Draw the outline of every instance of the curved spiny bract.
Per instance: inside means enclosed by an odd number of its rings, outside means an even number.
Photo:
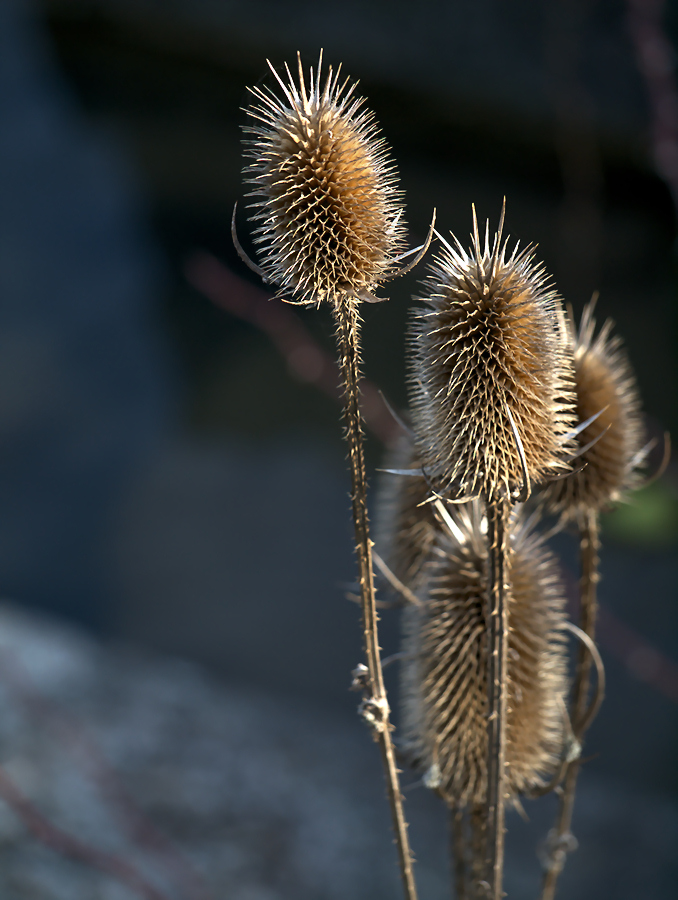
[[[485,525],[477,502],[453,513],[464,540],[456,540],[448,536],[440,539],[428,568],[428,579],[419,594],[421,607],[406,607],[404,621],[406,661],[403,665],[403,751],[415,767],[426,773],[450,807],[460,808],[470,804],[482,804],[486,801],[488,752],[487,627],[487,557]],[[506,750],[508,799],[543,784],[559,766],[563,743],[565,699],[568,687],[564,630],[564,596],[555,559],[540,538],[514,516],[511,528],[507,586],[509,630],[507,746]]]
[[[405,230],[395,172],[371,112],[364,109],[364,101],[354,95],[356,85],[339,79],[340,70],[330,70],[321,84],[322,53],[315,75],[311,67],[308,85],[300,61],[297,84],[286,67],[287,81],[283,81],[272,68],[283,96],[267,88],[250,88],[256,102],[247,111],[257,124],[247,127],[246,154],[253,160],[243,172],[252,189],[256,239],[262,250],[262,267],[269,279],[296,303],[318,304],[325,299],[336,302],[340,296],[350,295],[358,299],[369,294],[393,271],[397,254],[404,249]]]
[[[513,493],[523,485],[523,469],[513,423],[519,436],[530,482],[534,484],[563,466],[564,445],[573,421],[572,374],[562,335],[560,301],[530,249],[519,252],[517,245],[510,255],[499,231],[490,247],[488,232],[483,247],[478,236],[474,213],[474,239],[467,253],[455,238],[456,246],[447,245],[435,259],[425,283],[425,309],[418,313],[411,332],[412,363],[411,372],[413,418],[420,457],[437,490],[455,497],[483,495],[490,499],[506,486]]]
[[[399,475],[383,472],[378,485],[375,521],[375,543],[378,551],[396,577],[412,590],[416,590],[419,577],[435,543],[439,528],[431,503],[425,502],[431,497],[431,490],[423,475]],[[387,452],[385,468],[396,470],[417,470],[418,464],[411,435],[401,435]]]
[[[578,332],[575,326],[572,310],[568,311],[568,340],[574,363],[578,422],[583,422],[599,413],[597,418],[576,437],[577,448],[593,444],[574,460],[579,470],[547,487],[544,493],[545,505],[550,512],[572,519],[582,518],[588,510],[600,511],[639,485],[641,467],[645,458],[643,451],[644,429],[637,383],[619,337],[611,334],[614,322],[608,319],[594,338],[596,322],[593,317],[594,301],[584,309]]]

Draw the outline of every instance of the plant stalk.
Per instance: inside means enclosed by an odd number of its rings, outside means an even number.
[[[503,900],[504,833],[506,784],[506,744],[508,656],[508,610],[505,592],[507,549],[506,536],[509,506],[506,496],[500,493],[487,501],[488,580],[488,608],[489,612],[488,631],[488,777],[486,849],[486,879],[491,900]]]
[[[580,760],[576,759],[569,765],[564,779],[556,822],[548,837],[548,843],[550,851],[549,865],[544,875],[541,900],[553,900],[559,876],[565,864],[568,851],[572,849],[573,841],[571,831],[576,785],[580,767]],[[581,567],[580,590],[580,628],[594,640],[598,608],[597,599],[597,585],[599,578],[599,555],[600,549],[598,513],[594,510],[588,510],[580,525],[580,563]],[[582,724],[585,720],[589,699],[592,661],[590,652],[580,643],[578,652],[571,711],[572,728],[576,739],[581,743],[583,739]]]
[[[406,823],[391,732],[390,715],[383,678],[377,627],[378,617],[376,609],[372,561],[372,545],[369,534],[365,467],[359,398],[360,338],[360,321],[357,302],[344,294],[335,304],[335,314],[341,369],[344,382],[344,411],[352,487],[352,505],[359,573],[364,647],[367,665],[368,695],[363,702],[363,713],[370,724],[381,751],[405,897],[409,900],[416,900],[417,895]]]

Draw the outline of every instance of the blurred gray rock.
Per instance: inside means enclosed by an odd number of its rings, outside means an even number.
[[[74,836],[134,864],[167,900],[225,898],[236,900],[346,900],[376,900],[397,897],[399,891],[377,750],[357,721],[278,697],[216,684],[194,666],[175,659],[145,656],[125,648],[105,649],[74,631],[5,606],[0,609],[0,761],[12,780],[50,820]],[[565,870],[562,897],[580,900],[668,900],[673,896],[678,810],[663,798],[630,791],[621,784],[592,781],[585,771],[574,825],[581,846]],[[139,895],[90,866],[70,861],[37,841],[0,800],[0,896],[5,900],[128,900]],[[422,899],[433,900],[449,896],[444,815],[435,797],[418,788],[406,791]],[[553,815],[553,798],[528,806],[530,825],[510,816],[507,881],[509,897],[536,897],[539,873],[535,850]],[[144,831],[132,830],[120,807],[116,779],[172,845],[170,852]],[[117,775],[102,778],[98,752],[103,754]]]

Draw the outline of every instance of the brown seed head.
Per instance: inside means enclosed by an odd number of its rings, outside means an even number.
[[[438,790],[450,806],[457,807],[484,802],[487,789],[487,557],[485,527],[476,501],[470,512],[461,507],[455,514],[458,535],[441,539],[429,568],[427,584],[420,594],[422,607],[407,607],[404,614],[405,635],[404,648],[409,658],[403,668],[403,712],[404,750],[416,768],[430,774],[433,767],[438,777]],[[564,596],[555,559],[529,527],[514,518],[511,532],[507,582],[509,629],[507,751],[508,791],[511,797],[541,785],[558,767],[563,743],[564,702],[567,691],[566,660],[563,627]]]
[[[437,489],[455,496],[493,496],[502,485],[514,491],[523,483],[523,471],[511,417],[518,432],[530,481],[535,483],[562,464],[563,444],[573,418],[570,364],[563,347],[560,303],[541,266],[535,263],[530,248],[507,255],[507,244],[501,240],[501,226],[491,248],[487,230],[482,248],[474,215],[473,245],[467,253],[455,237],[456,247],[446,246],[434,262],[426,282],[425,310],[419,313],[411,333],[412,365],[411,375],[413,420],[421,459]]]
[[[339,82],[340,69],[334,74],[331,68],[321,86],[322,53],[316,75],[311,68],[307,87],[300,59],[297,85],[288,70],[285,83],[271,67],[284,96],[258,87],[250,89],[258,102],[247,111],[259,123],[244,130],[251,136],[246,142],[246,154],[254,161],[245,168],[245,177],[253,189],[257,242],[262,248],[263,267],[270,280],[300,303],[314,303],[348,294],[358,298],[369,294],[393,269],[395,256],[404,248],[404,225],[394,170],[371,113],[364,109],[364,101],[354,96],[356,83]]]
[[[593,316],[595,300],[586,306],[577,332],[572,311],[568,310],[568,345],[574,359],[577,411],[578,421],[583,422],[600,412],[599,416],[577,436],[576,441],[579,449],[595,443],[575,458],[576,465],[582,468],[563,480],[554,483],[544,490],[548,511],[575,519],[587,510],[601,510],[638,486],[640,479],[640,470],[646,455],[643,451],[644,431],[641,413],[641,405],[636,380],[618,336],[612,336],[613,321],[608,319],[594,339],[596,322]]]

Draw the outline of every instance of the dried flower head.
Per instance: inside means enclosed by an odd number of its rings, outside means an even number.
[[[587,510],[600,510],[639,485],[641,467],[647,455],[643,448],[644,432],[639,395],[635,377],[622,346],[621,337],[611,335],[613,321],[608,319],[595,337],[594,300],[585,307],[577,333],[572,310],[568,310],[568,336],[569,352],[573,353],[578,421],[583,422],[597,416],[576,438],[579,452],[575,459],[578,469],[565,479],[555,482],[545,489],[547,509],[566,518],[575,518]]]
[[[415,454],[413,440],[410,434],[403,434],[388,451],[385,466],[387,470],[381,478],[377,493],[375,539],[377,549],[397,578],[410,588],[415,590],[417,581],[435,543],[440,530],[431,504],[427,502],[431,494],[430,488],[422,474],[415,473],[420,465]],[[394,474],[399,471],[409,471],[415,474],[406,475]]]
[[[340,68],[334,73],[331,68],[321,85],[322,52],[315,75],[311,67],[308,87],[299,58],[297,85],[286,66],[286,82],[270,67],[282,91],[282,96],[267,88],[250,88],[257,101],[247,112],[258,123],[245,129],[250,136],[246,143],[246,154],[254,161],[245,168],[245,177],[252,187],[256,242],[262,247],[263,270],[267,278],[300,303],[318,303],[347,295],[372,300],[371,292],[393,271],[397,255],[403,248],[405,232],[395,174],[371,112],[365,109],[363,99],[355,97],[356,83],[339,82]]]
[[[560,302],[541,266],[535,262],[531,248],[507,256],[507,243],[502,241],[502,224],[491,246],[487,229],[482,247],[473,210],[474,231],[472,247],[467,253],[455,238],[456,248],[447,244],[433,264],[426,282],[425,309],[417,315],[411,335],[412,357],[412,411],[420,457],[437,489],[456,497],[484,495],[491,498],[503,486],[514,492],[528,481],[537,482],[562,465],[563,445],[573,417],[570,362],[563,348]]]
[[[403,712],[404,750],[416,768],[425,772],[435,771],[438,790],[449,805],[455,807],[482,803],[486,800],[488,743],[487,634],[487,555],[485,527],[477,501],[453,514],[457,534],[441,539],[430,565],[426,586],[420,593],[421,607],[408,607],[404,613],[406,662],[403,669]],[[564,701],[567,691],[566,660],[563,624],[564,597],[555,559],[531,528],[514,516],[511,529],[507,584],[509,628],[507,750],[507,791],[510,797],[539,786],[558,768],[563,744]]]

